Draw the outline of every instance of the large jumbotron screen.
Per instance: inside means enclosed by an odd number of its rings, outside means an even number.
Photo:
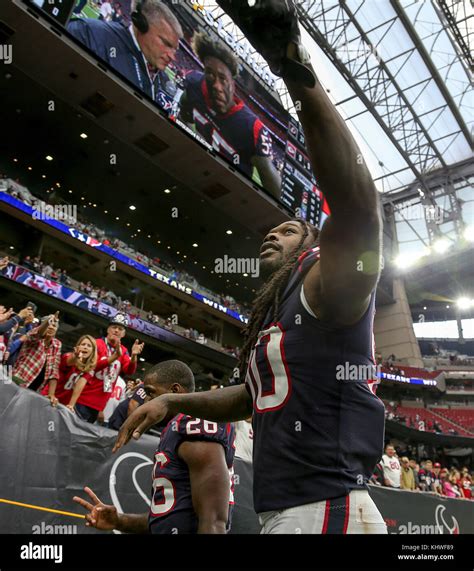
[[[285,110],[274,93],[275,78],[267,66],[258,62],[253,49],[245,38],[238,39],[224,29],[222,21],[203,5],[192,0],[162,1],[172,10],[182,27],[183,35],[173,60],[159,74],[143,66],[144,58],[131,27],[131,0],[72,0],[49,4],[47,0],[29,0],[46,11],[64,26],[72,37],[140,91],[153,100],[168,118],[201,144],[226,160],[237,170],[278,200],[291,212],[319,227],[329,212],[311,169],[305,145],[304,134],[298,121]],[[197,35],[204,35],[218,45],[226,49],[235,65],[233,106],[223,113],[207,80],[205,67],[198,55],[195,42]],[[124,51],[124,37],[130,48]],[[105,27],[112,33],[102,33]]]

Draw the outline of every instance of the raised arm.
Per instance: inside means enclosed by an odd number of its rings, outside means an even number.
[[[247,418],[252,414],[252,401],[244,385],[233,387],[227,387],[222,389],[189,394],[165,394],[142,405],[130,415],[120,429],[116,443],[113,450],[115,452],[130,440],[132,436],[137,439],[151,426],[166,418],[170,418],[181,412],[191,416],[217,422],[230,422]]]
[[[284,79],[304,129],[309,154],[316,179],[329,204],[331,215],[324,225],[320,237],[320,263],[316,263],[305,278],[304,291],[308,303],[317,316],[336,325],[346,325],[356,322],[365,311],[380,272],[381,226],[376,189],[366,164],[347,126],[327,96],[310,65],[308,55],[301,43],[294,0],[257,0],[250,5],[247,0],[217,0],[218,4],[226,11],[254,46],[268,62],[272,71]]]
[[[366,310],[370,295],[376,284],[379,276],[381,255],[381,225],[377,192],[366,164],[350,131],[318,81],[314,88],[305,87],[290,80],[285,80],[291,96],[299,110],[298,114],[304,130],[307,147],[316,179],[329,204],[331,214],[323,226],[320,236],[321,259],[319,265],[315,265],[305,280],[305,295],[312,309],[323,319],[330,319],[341,324],[350,324],[358,320]],[[294,45],[290,44],[290,53],[294,50]]]

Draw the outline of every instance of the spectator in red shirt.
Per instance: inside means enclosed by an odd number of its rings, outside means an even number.
[[[46,383],[59,380],[59,368],[62,344],[60,340],[55,337],[59,326],[59,311],[54,314],[44,318],[40,326],[33,329],[27,333],[17,360],[13,369],[13,380],[22,387],[29,388],[36,390],[41,387]]]
[[[460,486],[461,492],[464,498],[468,499],[472,499],[472,489],[471,491],[472,484],[472,480],[471,476],[467,467],[463,467],[461,476],[460,481]]]
[[[62,355],[59,367],[59,377],[58,381],[53,380],[44,387],[42,394],[48,398],[53,406],[57,406],[58,402],[66,406],[69,410],[74,411],[74,407],[86,384],[93,381],[94,370],[97,364],[97,348],[95,339],[89,335],[82,335],[71,353],[66,353]]]
[[[442,486],[440,474],[441,469],[441,465],[439,462],[435,462],[433,466],[433,472],[434,476],[433,485],[433,491],[434,491],[438,494],[442,495]]]
[[[90,423],[94,423],[99,415],[104,409],[112,393],[119,375],[123,376],[135,374],[138,355],[142,352],[144,345],[137,340],[133,344],[130,357],[127,348],[120,343],[125,336],[128,319],[126,315],[118,313],[110,322],[107,330],[107,334],[105,338],[96,339],[98,357],[96,369],[92,383],[87,383],[77,401],[75,409],[80,417]]]

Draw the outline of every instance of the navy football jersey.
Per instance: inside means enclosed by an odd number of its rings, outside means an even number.
[[[212,109],[212,104],[203,72],[193,71],[186,74],[185,85],[185,104],[182,109],[186,116],[191,117],[198,133],[217,151],[251,178],[253,167],[251,161],[252,156],[259,156],[272,158],[272,143],[269,131],[252,111],[241,100],[236,98],[234,106],[225,114],[220,114]]]
[[[138,402],[138,406],[141,406],[145,401],[147,395],[144,389],[144,385],[145,384],[141,383],[134,392],[131,397],[126,398],[117,406],[115,410],[112,414],[110,418],[108,423],[108,427],[117,430],[119,430],[127,418],[128,414],[128,407],[131,400]]]
[[[375,297],[373,292],[367,312],[356,324],[336,329],[327,327],[317,319],[306,300],[302,286],[305,275],[319,257],[319,247],[302,253],[282,295],[276,323],[270,321],[270,311],[250,356],[245,383],[253,401],[254,448],[253,453],[254,481],[254,505],[257,513],[288,508],[347,495],[352,489],[365,488],[376,464],[383,452],[384,436],[384,407],[367,382],[375,372],[373,325]]]
[[[234,503],[233,490],[233,470],[235,429],[233,423],[217,423],[195,418],[182,414],[177,414],[167,425],[162,433],[158,449],[155,455],[155,462],[153,470],[153,483],[149,517],[149,528],[151,533],[158,534],[197,533],[198,525],[198,519],[193,507],[190,478],[188,466],[178,455],[178,450],[181,443],[185,441],[198,441],[217,442],[223,446],[225,453],[226,463],[229,470],[229,514],[227,526],[227,532],[230,528]]]

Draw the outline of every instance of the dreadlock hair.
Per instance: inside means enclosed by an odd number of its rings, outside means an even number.
[[[280,296],[288,281],[290,275],[296,264],[298,259],[302,253],[312,247],[316,246],[319,242],[319,231],[316,227],[302,219],[295,218],[291,220],[299,223],[303,226],[304,231],[299,243],[296,247],[289,255],[287,259],[282,266],[273,272],[257,293],[253,302],[251,314],[249,321],[243,332],[245,340],[241,352],[238,365],[240,380],[242,383],[246,372],[247,363],[251,352],[257,340],[259,332],[264,324],[265,318],[270,308],[273,308],[273,321],[276,321],[279,309],[280,301]],[[314,238],[314,242],[309,246],[304,245],[305,240],[311,233]]]

